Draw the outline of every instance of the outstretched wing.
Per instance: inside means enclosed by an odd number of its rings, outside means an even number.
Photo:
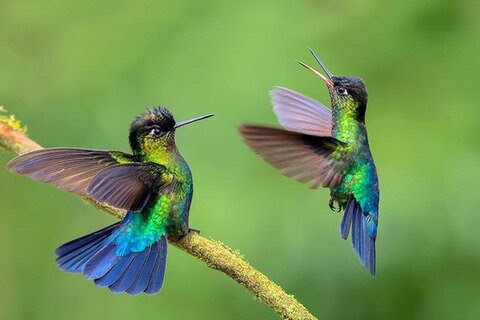
[[[162,166],[154,163],[149,162],[147,163],[137,163],[119,164],[106,168],[96,175],[89,184],[87,190],[87,194],[98,201],[107,203],[115,207],[125,209],[131,211],[141,211],[158,189],[164,182],[161,178],[162,172],[166,169]]]
[[[164,167],[153,163],[147,163],[135,162],[133,156],[122,152],[71,148],[48,148],[34,151],[15,158],[9,162],[8,167],[14,173],[26,175],[37,181],[51,184],[61,189],[83,196],[88,196],[98,201],[107,203],[115,207],[132,211],[141,211],[159,183],[159,178]]]
[[[275,87],[270,93],[274,111],[280,124],[287,130],[314,136],[330,136],[332,127],[332,111],[320,103],[308,97],[289,89],[281,87]]]
[[[321,137],[288,131],[282,129],[253,125],[240,125],[238,129],[244,140],[249,147],[271,165],[278,169],[285,175],[307,184],[312,188],[325,187],[333,188],[339,185],[342,179],[344,170],[348,164],[342,160],[336,160],[342,158],[331,156],[345,144],[332,137]]]

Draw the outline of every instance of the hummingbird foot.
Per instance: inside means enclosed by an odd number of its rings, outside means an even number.
[[[180,240],[188,236],[191,232],[193,233],[200,234],[200,230],[196,228],[188,227],[187,227],[186,231],[175,233],[169,233],[169,238],[176,240]]]
[[[194,228],[195,227],[190,227],[189,230],[189,232],[194,232],[198,234],[200,234],[200,229]]]
[[[337,200],[338,205],[339,205],[337,209],[335,206],[335,200],[332,196],[329,201],[329,207],[332,211],[336,211],[337,213],[341,211],[342,208],[339,202]]]

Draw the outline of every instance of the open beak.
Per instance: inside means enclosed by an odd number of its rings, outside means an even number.
[[[322,79],[322,81],[326,84],[328,88],[333,88],[334,84],[331,80],[333,76],[332,74],[325,66],[312,49],[309,48],[309,49],[311,53],[327,75],[329,77],[328,78],[316,70],[311,67],[300,61],[298,61],[298,63]]]
[[[212,114],[208,114],[201,116],[191,119],[179,122],[176,123],[174,127],[176,129],[185,125],[201,120],[212,117],[214,115]]]

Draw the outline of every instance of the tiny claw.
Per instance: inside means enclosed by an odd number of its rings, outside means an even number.
[[[331,197],[329,201],[329,206],[331,210],[338,213],[339,212],[343,209],[342,208],[341,204],[337,201],[338,205],[340,205],[336,209],[335,202],[334,198]]]
[[[189,232],[194,232],[198,234],[200,234],[200,230],[196,228],[192,227],[190,227],[189,230]]]
[[[333,211],[337,210],[335,208],[334,199],[332,198],[330,198],[329,203],[329,208]]]

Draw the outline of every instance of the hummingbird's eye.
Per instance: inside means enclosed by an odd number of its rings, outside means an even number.
[[[159,137],[163,135],[164,133],[163,131],[158,128],[154,128],[150,131],[149,135],[151,135],[155,137]]]
[[[348,94],[347,89],[343,88],[345,87],[339,86],[336,89],[337,93],[340,95],[346,95]]]

